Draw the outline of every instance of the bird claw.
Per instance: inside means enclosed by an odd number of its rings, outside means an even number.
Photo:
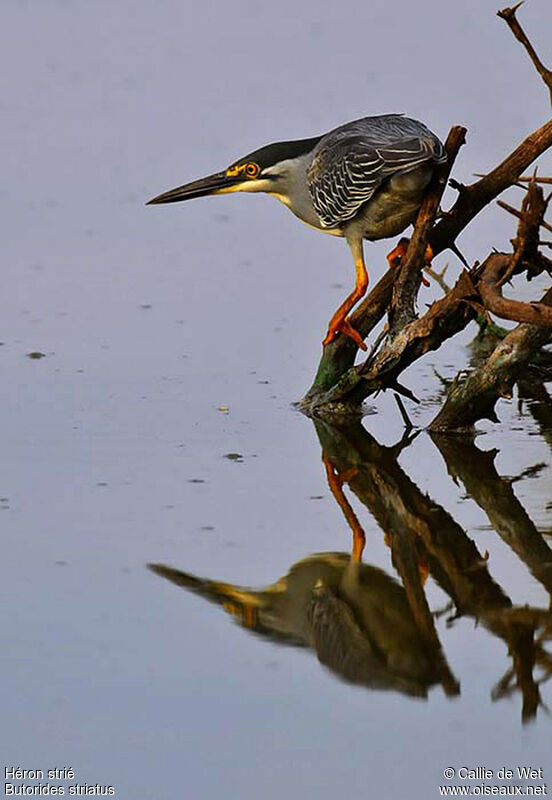
[[[333,324],[331,323],[325,338],[322,343],[324,347],[333,341],[336,337],[338,333],[341,333],[354,341],[361,350],[366,351],[367,347],[358,331],[349,323],[348,319],[344,318],[344,319]]]

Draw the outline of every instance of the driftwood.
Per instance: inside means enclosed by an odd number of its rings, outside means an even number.
[[[364,361],[354,364],[359,349],[350,339],[340,335],[324,349],[314,382],[300,405],[306,413],[317,416],[343,412],[360,413],[362,401],[375,393],[390,389],[416,402],[413,393],[398,381],[401,373],[418,359],[464,329],[470,322],[495,316],[520,323],[470,381],[457,381],[451,392],[457,399],[462,388],[464,406],[470,404],[476,409],[481,401],[481,413],[464,414],[462,405],[449,399],[431,427],[439,431],[465,429],[484,417],[496,420],[491,399],[493,385],[496,397],[510,396],[513,385],[523,370],[550,339],[552,328],[552,311],[549,292],[538,302],[527,302],[503,296],[503,286],[514,276],[524,275],[529,280],[543,272],[552,273],[552,261],[541,252],[552,244],[542,240],[541,229],[552,230],[545,218],[548,202],[542,190],[552,179],[525,175],[527,168],[540,156],[552,147],[552,119],[526,137],[502,162],[469,186],[450,180],[458,196],[450,209],[438,212],[446,181],[465,138],[466,129],[460,126],[452,127],[446,142],[448,161],[436,175],[418,215],[407,252],[401,263],[387,271],[367,297],[350,316],[351,323],[365,339],[388,317]],[[518,218],[518,228],[511,252],[491,253],[482,263],[463,269],[453,288],[418,318],[414,312],[428,243],[435,256],[447,249],[459,255],[455,241],[469,223],[505,190],[514,185],[528,187],[520,210],[497,201]],[[516,7],[498,12],[525,47],[548,88],[552,86],[551,72],[540,61],[516,18]]]

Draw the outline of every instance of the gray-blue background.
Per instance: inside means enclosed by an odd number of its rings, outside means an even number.
[[[549,115],[547,93],[489,0],[394,2],[179,2],[175,0],[3,0],[0,12],[2,291],[0,322],[2,377],[0,483],[5,607],[2,749],[6,763],[31,768],[72,765],[81,781],[115,785],[119,798],[228,797],[434,797],[445,766],[549,766],[550,723],[545,719],[522,731],[518,700],[491,704],[490,688],[509,666],[505,646],[466,620],[441,633],[449,660],[462,681],[462,697],[453,704],[435,691],[427,704],[343,685],[322,668],[311,653],[277,648],[238,629],[218,610],[147,573],[145,562],[162,561],[193,572],[245,584],[270,584],[308,553],[348,549],[349,533],[325,486],[318,445],[309,422],[289,408],[309,385],[329,316],[353,282],[353,269],[344,243],[301,226],[283,206],[268,198],[233,196],[162,208],[143,206],[152,195],[215,170],[268,141],[314,135],[360,115],[405,111],[444,136],[455,122],[470,130],[454,174],[461,181],[488,169]],[[546,596],[488,529],[483,514],[452,485],[434,448],[422,435],[401,461],[415,481],[451,511],[492,557],[494,577],[506,583],[515,602],[546,605]],[[505,475],[549,458],[549,450],[532,430],[513,431],[516,411],[503,406],[504,426],[493,429],[479,446],[503,448],[496,463]],[[504,212],[490,210],[463,235],[461,246],[471,260],[507,243],[514,229]],[[426,401],[435,394],[434,363],[450,375],[467,360],[462,346],[453,341],[439,356],[414,368],[410,383]],[[552,7],[548,0],[531,0],[520,17],[549,62]],[[517,491],[538,525],[550,527],[550,469],[540,480],[521,484]],[[388,443],[402,433],[396,409],[384,395],[368,427]],[[368,518],[369,561],[393,572],[381,533]],[[372,276],[382,274],[387,243],[366,247]],[[429,600],[437,608],[446,599],[430,581]],[[435,412],[427,407],[415,413],[422,424]],[[227,452],[240,452],[243,464],[223,458]],[[41,361],[24,357],[31,350],[47,354]]]

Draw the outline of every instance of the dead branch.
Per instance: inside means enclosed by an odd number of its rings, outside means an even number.
[[[540,230],[548,204],[544,197],[542,189],[535,182],[531,182],[528,187],[522,203],[521,214],[516,238],[512,241],[514,252],[508,267],[496,286],[500,287],[508,281],[514,274],[522,269],[522,261],[537,265],[536,269],[531,267],[530,278],[534,277],[538,272],[552,267],[552,261],[548,265],[539,252]]]
[[[501,317],[536,325],[537,331],[524,330],[508,336],[495,352],[500,369],[494,367],[494,361],[489,360],[480,370],[484,372],[492,365],[490,377],[485,375],[467,386],[468,395],[462,394],[462,388],[466,388],[465,380],[461,385],[456,382],[451,394],[460,393],[462,400],[457,408],[452,400],[443,417],[436,420],[437,429],[471,427],[473,414],[477,409],[472,396],[475,391],[483,391],[488,401],[480,406],[481,415],[495,420],[494,405],[498,396],[510,395],[513,382],[519,373],[514,369],[512,359],[520,358],[524,366],[543,342],[548,341],[547,328],[552,328],[552,311],[545,296],[543,303],[530,303],[503,298],[501,285],[515,273],[525,271],[532,277],[544,270],[550,271],[552,263],[539,253],[539,231],[547,205],[541,188],[534,182],[529,185],[523,203],[513,254],[492,253],[482,265],[471,272],[462,274],[462,278],[447,296],[433,305],[423,317],[408,324],[386,343],[376,356],[368,359],[361,366],[349,369],[341,379],[324,395],[314,398],[313,407],[345,401],[359,403],[369,395],[386,388],[393,388],[401,394],[412,397],[410,391],[398,383],[399,374],[415,360],[429,350],[438,348],[445,340],[459,331],[483,311],[491,311]],[[453,419],[466,402],[470,407],[469,415],[463,411],[462,421]]]
[[[523,202],[513,254],[493,253],[484,262],[478,286],[480,297],[486,309],[501,317],[522,323],[500,341],[486,360],[464,378],[457,378],[442,408],[429,427],[432,431],[471,430],[476,421],[485,418],[496,421],[495,404],[500,397],[511,398],[514,383],[539,349],[552,339],[552,287],[544,296],[540,303],[530,303],[504,298],[502,294],[502,284],[515,273],[526,270],[530,277],[551,266],[539,252],[539,232],[547,205],[541,188],[533,181],[529,186]]]
[[[545,298],[540,302],[529,303],[505,298],[502,296],[501,285],[510,268],[510,263],[514,257],[499,253],[490,255],[484,263],[485,267],[479,286],[480,295],[485,307],[491,312],[504,319],[552,328],[552,310],[546,302]],[[544,339],[551,334],[544,331]]]
[[[552,340],[552,329],[539,324],[522,323],[504,338],[497,346],[484,364],[469,374],[467,378],[455,382],[442,408],[429,426],[431,431],[440,432],[470,430],[479,419],[489,419],[494,422],[498,421],[494,407],[500,397],[511,398],[513,386],[523,370],[542,346]],[[552,288],[544,296],[539,306],[545,307],[550,316],[552,301]],[[520,306],[528,306],[521,302]]]
[[[520,220],[522,217],[522,212],[502,200],[498,200],[497,204],[502,208]],[[546,230],[552,231],[552,225],[543,220],[541,224]]]
[[[552,184],[552,177],[528,176],[521,176],[517,181],[526,183],[524,182],[530,183],[528,182],[534,181],[541,184]]]
[[[516,12],[523,3],[519,3],[513,7],[506,8],[497,12],[498,16],[506,21],[516,39],[522,43],[538,73],[542,78],[550,93],[551,102],[552,104],[552,71],[546,68],[540,59],[535,50],[516,17]]]
[[[447,155],[447,162],[439,167],[418,214],[407,252],[402,262],[394,283],[389,320],[390,337],[393,338],[403,326],[415,319],[415,299],[421,283],[422,268],[425,261],[429,234],[434,224],[444,190],[453,165],[459,150],[465,142],[466,128],[455,125],[450,131],[445,144]]]
[[[531,134],[505,159],[496,167],[474,184],[466,185],[449,211],[439,220],[430,234],[429,241],[434,253],[437,254],[448,248],[456,239],[460,233],[484,207],[494,200],[506,189],[516,182],[527,167],[537,158],[552,146],[552,121],[549,121]]]

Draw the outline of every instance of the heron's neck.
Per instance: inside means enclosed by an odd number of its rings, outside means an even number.
[[[275,169],[270,193],[286,205],[299,219],[316,228],[321,228],[320,220],[315,210],[308,190],[307,175],[307,170],[311,160],[311,154],[306,155],[287,161],[280,162]]]

